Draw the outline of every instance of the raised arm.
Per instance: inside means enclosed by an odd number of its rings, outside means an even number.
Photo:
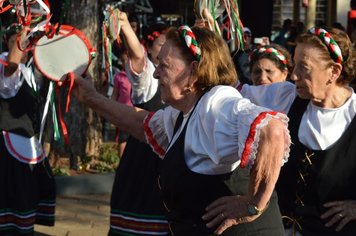
[[[9,50],[7,60],[8,65],[4,67],[4,75],[7,77],[11,76],[18,68],[18,66],[21,62],[22,57],[23,59],[24,52],[23,52],[18,48],[17,43],[17,39],[16,35],[11,35],[7,40],[7,44],[9,48]],[[26,32],[26,29],[24,29],[20,32],[21,34]]]
[[[124,38],[125,43],[127,47],[129,58],[131,62],[132,69],[138,74],[142,72],[144,68],[145,64],[145,53],[143,48],[131,26],[128,20],[126,13],[122,12],[120,12],[119,19],[121,27],[121,33]]]
[[[87,105],[91,108],[101,116],[118,127],[122,130],[128,132],[135,137],[142,141],[145,141],[144,137],[143,122],[144,119],[149,112],[138,108],[129,106],[119,103],[100,94],[96,91],[91,80],[91,77],[85,78],[74,74],[75,85],[74,90],[74,94],[78,97],[79,101]]]

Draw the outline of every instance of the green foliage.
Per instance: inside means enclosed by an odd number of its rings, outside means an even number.
[[[99,172],[114,172],[119,162],[118,152],[117,148],[117,144],[104,143],[100,149],[99,153],[99,157],[97,161],[93,161],[90,165],[90,168],[95,170]]]
[[[112,144],[104,143],[100,149],[99,154],[99,161],[105,162],[106,163],[110,165],[114,164],[116,165],[119,161],[117,146],[115,143],[114,145]]]
[[[56,176],[68,176],[70,175],[69,172],[68,168],[65,168],[55,167],[53,168],[52,169],[53,175]]]

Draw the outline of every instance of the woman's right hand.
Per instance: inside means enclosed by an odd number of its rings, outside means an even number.
[[[95,88],[92,80],[92,76],[88,73],[85,78],[81,76],[74,73],[70,73],[67,75],[73,79],[75,84],[73,88],[73,92],[80,102],[87,104],[98,95],[98,93]]]
[[[328,210],[324,213],[321,216],[322,219],[328,219],[328,221],[326,224],[327,227],[336,226],[336,231],[339,231],[343,229],[345,225],[351,221],[355,221],[356,219],[356,201],[354,200],[347,200],[343,201],[334,201],[325,203],[324,205]]]
[[[214,233],[218,235],[222,234],[225,230],[234,225],[250,222],[256,219],[260,215],[251,215],[248,211],[247,205],[251,201],[250,197],[237,195],[238,196],[228,196],[222,197],[214,201],[206,207],[206,213],[202,217],[203,220],[207,222],[207,228],[216,228]]]

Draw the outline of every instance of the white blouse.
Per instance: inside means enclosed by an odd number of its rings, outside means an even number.
[[[145,63],[143,71],[140,73],[135,72],[132,67],[130,59],[127,64],[126,62],[125,69],[132,87],[131,97],[133,104],[141,104],[149,101],[153,98],[157,91],[158,87],[158,80],[153,77],[153,74],[155,70],[155,67],[145,52]],[[144,50],[143,46],[141,50]]]
[[[339,139],[350,124],[356,113],[356,95],[351,87],[348,89],[352,90],[352,96],[340,107],[331,109],[319,107],[310,102],[309,103],[306,110],[303,115],[299,128],[298,135],[299,141],[309,148],[315,150],[325,150],[332,146]],[[295,85],[289,82],[282,82],[269,85],[256,86],[244,85],[242,88],[241,93],[244,97],[248,98],[253,102],[259,105],[271,108],[271,109],[288,113],[289,110],[297,95],[296,92]]]
[[[24,80],[28,83],[30,87],[33,87],[34,81],[35,80],[33,72],[31,68],[32,67],[27,67],[23,64],[19,64],[19,67],[17,71],[10,76],[9,77],[5,77],[4,72],[4,67],[5,67],[1,62],[0,64],[0,97],[7,99],[15,96],[21,87]],[[4,61],[7,61],[8,52],[2,52],[4,53],[0,54],[0,59]],[[21,72],[22,74],[24,76],[21,76]]]
[[[283,164],[288,159],[290,142],[289,133],[287,126],[288,118],[282,113],[273,112],[268,109],[254,105],[247,99],[242,98],[241,94],[234,88],[229,86],[216,86],[209,91],[200,99],[189,120],[185,136],[185,145],[184,150],[186,165],[193,171],[198,173],[211,175],[227,173],[232,171],[241,164],[243,166],[251,166],[256,156],[260,131],[269,121],[273,117],[280,119],[285,125],[285,151]],[[156,153],[157,153],[162,159],[169,148],[170,141],[174,142],[179,135],[182,128],[172,138],[174,127],[179,111],[169,106],[147,116],[144,123],[146,139]],[[189,115],[185,115],[186,121]]]

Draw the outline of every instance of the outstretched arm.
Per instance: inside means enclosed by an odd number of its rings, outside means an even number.
[[[88,78],[84,78],[78,75],[74,75],[75,85],[74,89],[74,93],[77,97],[79,101],[87,105],[91,108],[101,116],[118,127],[122,130],[128,132],[132,135],[140,140],[145,141],[144,136],[143,121],[146,116],[149,112],[138,108],[125,105],[112,100],[102,95],[96,91],[91,80],[92,80],[90,76]]]
[[[207,212],[202,218],[208,222],[207,227],[218,227],[215,233],[220,234],[230,226],[242,223],[250,222],[256,219],[260,215],[252,215],[248,210],[248,205],[254,205],[260,210],[264,210],[268,204],[278,178],[285,149],[285,137],[284,126],[280,120],[274,118],[269,121],[269,124],[260,129],[259,143],[255,161],[251,169],[249,191],[247,195],[243,196],[228,196],[217,199],[206,208]]]

